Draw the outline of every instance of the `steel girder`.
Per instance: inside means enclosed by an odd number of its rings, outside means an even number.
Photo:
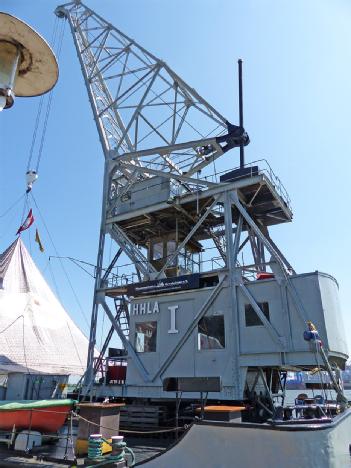
[[[134,164],[177,174],[193,174],[210,163],[224,152],[234,147],[248,144],[249,140],[243,128],[231,124],[214,108],[165,63],[79,1],[74,1],[58,7],[55,12],[58,16],[67,18],[70,25],[103,149],[105,157],[112,157],[122,160],[127,157]],[[119,166],[119,185],[125,185],[131,176],[130,172]]]

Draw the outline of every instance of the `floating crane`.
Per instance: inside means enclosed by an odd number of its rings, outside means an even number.
[[[310,319],[317,325],[329,360],[342,368],[347,357],[345,342],[340,328],[326,328],[338,315],[337,305],[328,299],[337,295],[337,284],[332,277],[320,273],[298,274],[272,239],[269,232],[271,226],[290,222],[293,216],[289,197],[283,185],[264,161],[244,165],[243,150],[250,140],[242,125],[242,111],[239,124],[234,126],[165,63],[82,3],[76,1],[57,7],[56,14],[69,22],[104,155],[103,201],[87,368],[84,383],[86,393],[90,392],[103,358],[93,361],[99,310],[106,314],[112,324],[103,348],[105,353],[113,332],[117,333],[123,345],[128,365],[122,384],[108,379],[93,391],[101,397],[111,395],[132,398],[166,398],[174,391],[211,392],[215,400],[248,401],[251,405],[250,420],[264,421],[273,415],[275,398],[284,400],[287,369],[306,369],[315,367],[316,358],[302,334]],[[213,173],[214,161],[236,147],[241,149],[239,166],[219,176]],[[104,268],[105,241],[107,234],[116,242],[115,256],[108,266]],[[129,258],[134,268],[133,274],[121,263],[123,254]],[[245,249],[249,251],[250,262],[238,257]],[[205,257],[210,244],[213,250]]]

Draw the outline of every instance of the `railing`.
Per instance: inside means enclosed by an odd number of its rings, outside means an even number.
[[[126,285],[139,282],[138,274],[134,272],[128,273],[119,273],[135,267],[137,263],[126,263],[126,264],[119,266],[114,267],[109,277],[105,280],[105,285],[110,288],[128,286]],[[178,263],[179,275],[184,275],[188,274],[197,273],[201,271],[201,261],[192,259],[190,254],[186,256],[184,254],[180,254],[178,259]],[[162,260],[165,261],[172,255],[168,255],[170,256],[163,257]]]
[[[224,268],[225,264],[223,259],[221,259],[223,258],[219,256],[217,257],[213,257],[209,259],[203,260],[201,262],[201,271],[206,271],[217,270],[223,268]],[[210,270],[208,269],[208,265],[210,265]],[[202,267],[204,266],[205,268]]]
[[[201,193],[206,187],[206,182],[219,183],[219,177],[231,171],[243,169],[239,166],[231,168],[232,169],[201,176],[197,175],[198,179],[198,182],[188,182],[185,184],[179,181],[175,178],[170,180],[169,187],[170,202],[175,198],[180,197],[189,193],[189,191],[193,193]],[[244,168],[252,168],[258,165],[258,174],[265,175],[289,209],[291,210],[291,200],[285,187],[279,177],[275,174],[268,161],[264,158],[244,164]],[[144,192],[149,189],[163,186],[165,182],[159,182],[159,179],[155,177],[156,181],[147,187],[143,187],[138,190],[137,188],[133,187],[133,195],[140,191],[140,192]],[[114,197],[110,201],[111,216],[115,216],[114,208],[115,199],[118,195],[117,191]],[[257,175],[257,171],[252,171],[252,174],[247,174],[246,177],[253,177]],[[237,176],[238,179],[242,178],[242,174]]]
[[[269,180],[271,181],[275,189],[283,200],[284,200],[288,208],[291,210],[291,200],[287,191],[285,187],[278,176],[274,173],[271,167],[266,159],[265,159],[260,160],[255,162],[262,162],[266,164],[266,167],[262,169],[259,168],[259,173],[262,173],[267,175]],[[250,163],[253,164],[255,163]]]
[[[127,266],[128,267],[133,267],[135,263],[130,263],[119,267],[115,267],[115,272],[111,274],[109,278],[106,280],[107,286],[108,287],[113,287],[126,286],[129,284],[131,284],[139,281],[137,273],[133,272],[128,274],[124,273],[120,275],[118,270],[125,270]]]
[[[244,165],[244,168],[251,168],[258,165],[258,174],[264,174],[271,183],[279,195],[291,211],[291,201],[287,191],[282,182],[279,178],[274,172],[270,165],[266,159],[258,159],[260,160],[253,161]],[[217,173],[207,177],[206,180],[212,179],[211,181],[217,181],[218,177],[232,171],[242,169],[239,167],[235,167],[228,171],[228,170]],[[245,177],[253,177],[257,175],[257,172],[252,171],[252,175],[248,175]],[[239,180],[242,176],[238,175]],[[215,176],[216,180],[212,180]]]

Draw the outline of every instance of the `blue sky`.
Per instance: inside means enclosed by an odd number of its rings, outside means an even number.
[[[348,331],[351,325],[348,292],[351,288],[349,238],[350,221],[347,210],[350,198],[349,177],[351,170],[350,154],[351,50],[350,32],[351,6],[349,0],[294,0],[178,0],[174,2],[162,0],[87,0],[86,4],[167,63],[234,124],[238,121],[237,102],[236,60],[240,57],[244,60],[244,84],[245,126],[252,140],[246,151],[247,161],[266,158],[283,182],[291,197],[294,214],[294,223],[272,228],[271,235],[298,272],[319,270],[332,274],[339,281],[344,323]],[[65,259],[63,263],[79,300],[78,304],[58,260],[47,258],[56,255],[49,233],[60,256],[70,256],[94,263],[96,259],[102,185],[103,157],[70,32],[66,27],[60,62],[60,77],[55,89],[38,181],[32,190],[44,219],[33,206],[38,226],[46,251],[41,255],[34,243],[34,229],[24,232],[23,239],[48,281],[54,287],[67,310],[87,334],[92,301],[92,278]],[[24,180],[39,98],[25,99],[18,98],[13,108],[0,114],[1,164],[0,215],[25,191]],[[50,41],[55,19],[53,12],[58,2],[50,0],[0,0],[0,9],[22,18]],[[22,202],[7,215],[0,218],[0,251],[13,241],[21,218],[23,206]],[[238,165],[239,151],[233,151],[218,167],[222,170]],[[351,335],[347,334],[351,350]]]

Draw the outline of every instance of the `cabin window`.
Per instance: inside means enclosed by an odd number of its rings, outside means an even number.
[[[177,245],[176,241],[172,240],[168,240],[170,241],[167,241],[167,256],[169,256],[173,254],[176,250],[177,249]]]
[[[162,242],[158,242],[154,244],[153,245],[153,260],[158,260],[162,259],[164,255],[163,254],[163,244]]]
[[[198,326],[198,350],[209,349],[221,349],[225,348],[225,340],[224,315],[216,315],[214,316],[208,316],[204,317],[199,321]]]
[[[256,313],[251,304],[245,304],[245,321],[246,327],[255,326],[263,326],[263,324],[261,320]],[[257,303],[264,315],[268,321],[270,320],[269,313],[269,306],[268,302],[259,302],[261,303]]]
[[[172,240],[168,240],[170,241],[167,241],[167,258],[173,255],[177,248],[177,244],[176,241]],[[169,265],[171,267],[176,266],[177,260],[175,257]]]
[[[137,352],[156,352],[157,325],[157,321],[153,321],[151,322],[141,322],[135,324],[135,348]]]

